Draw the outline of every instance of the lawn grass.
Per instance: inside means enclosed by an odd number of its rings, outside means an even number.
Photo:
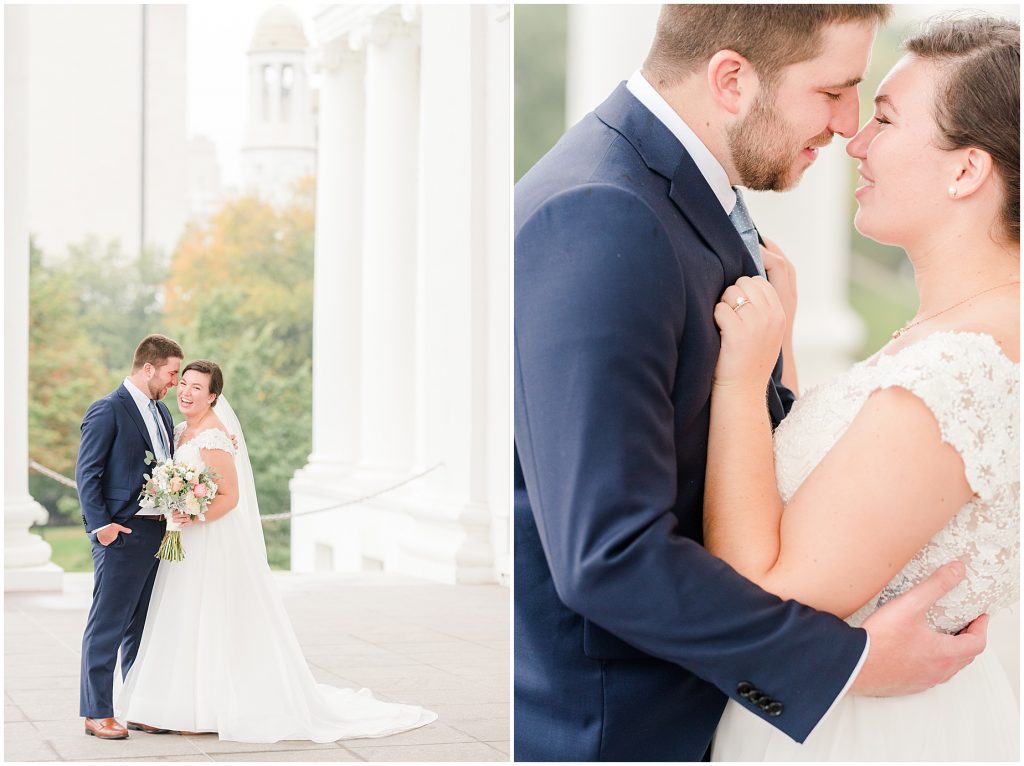
[[[81,526],[35,526],[31,531],[42,536],[52,547],[52,561],[67,572],[93,572],[93,564],[91,552],[91,542]],[[272,570],[290,570],[290,544],[287,523],[276,522],[265,526],[268,560]]]
[[[67,572],[91,572],[93,568],[90,540],[81,526],[44,526],[32,528],[32,532],[40,535],[52,548],[52,555],[51,560]]]

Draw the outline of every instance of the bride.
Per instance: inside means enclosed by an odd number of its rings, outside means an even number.
[[[706,546],[754,582],[785,599],[795,599],[860,625],[882,604],[912,587],[945,562],[960,559],[968,576],[927,615],[933,629],[954,634],[979,615],[1016,602],[1019,590],[1019,26],[1012,22],[984,17],[937,22],[906,43],[907,53],[880,84],[873,117],[850,142],[847,151],[861,162],[856,227],[867,236],[902,247],[913,265],[920,299],[917,315],[879,352],[834,380],[805,393],[772,436],[764,401],[765,386],[796,307],[791,268],[778,251],[764,253],[770,280],[744,278],[726,290],[714,313],[723,338],[713,392],[704,510]],[[762,721],[756,704],[729,703],[713,742],[715,760],[1019,760],[1019,707],[1006,673],[990,648],[948,682],[913,696],[882,698],[844,696],[801,746]]]
[[[129,727],[149,732],[216,732],[222,740],[263,743],[297,739],[324,742],[361,737],[380,737],[422,726],[435,720],[437,715],[415,706],[377,701],[369,690],[341,689],[317,683],[308,667],[270,574],[251,467],[239,421],[223,395],[223,375],[217,364],[199,359],[184,368],[178,390],[178,405],[186,420],[175,428],[176,461],[208,468],[220,475],[218,493],[202,520],[188,525],[186,516],[175,513],[175,521],[185,521],[182,537],[186,560],[159,566],[138,657],[115,700],[115,716],[129,721]],[[237,435],[237,452],[228,434]]]

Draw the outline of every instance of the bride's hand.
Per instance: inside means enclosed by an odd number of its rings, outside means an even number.
[[[762,391],[767,384],[779,355],[786,326],[786,315],[778,295],[766,279],[758,276],[741,278],[724,292],[720,303],[715,307],[714,318],[721,332],[721,349],[714,375],[714,386],[751,386]]]
[[[188,514],[180,511],[174,511],[172,514],[172,521],[182,527],[186,527],[195,523]]]
[[[791,337],[797,306],[797,288],[795,268],[775,242],[764,238],[765,246],[761,246],[761,253],[768,281],[775,289],[785,313],[787,321],[786,335]]]

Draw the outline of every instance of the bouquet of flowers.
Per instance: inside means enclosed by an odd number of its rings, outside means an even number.
[[[152,453],[147,451],[145,461],[146,465],[156,464],[151,474],[145,474],[146,481],[139,495],[140,508],[159,508],[167,518],[167,530],[156,555],[159,559],[175,562],[183,561],[185,555],[181,540],[181,526],[171,519],[171,514],[177,510],[186,513],[193,519],[205,520],[205,512],[216,495],[218,487],[216,474],[206,469],[201,470],[192,465],[175,462],[173,459],[158,463]]]

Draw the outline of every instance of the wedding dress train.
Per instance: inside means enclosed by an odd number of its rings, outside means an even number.
[[[223,396],[214,409],[227,429],[238,436],[238,453],[221,430],[207,429],[176,449],[176,461],[202,466],[201,449],[221,449],[234,455],[239,484],[239,506],[215,521],[195,524],[181,530],[186,559],[179,563],[160,562],[138,657],[115,700],[116,717],[176,731],[217,732],[222,740],[263,743],[294,739],[326,742],[349,738],[385,736],[428,724],[437,716],[419,707],[376,700],[370,691],[338,688],[316,682],[305,660],[268,566],[251,469],[240,425]],[[174,430],[176,443],[182,432],[182,424]],[[341,604],[325,604],[325,608],[340,608]]]

